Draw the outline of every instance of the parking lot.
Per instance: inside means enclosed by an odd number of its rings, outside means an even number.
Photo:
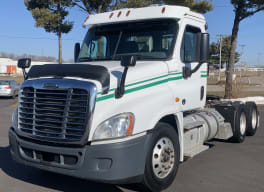
[[[264,192],[264,130],[263,128],[264,118],[262,118],[258,132],[256,136],[247,138],[243,144],[233,144],[224,142],[214,141],[210,142],[212,147],[208,150],[181,164],[178,174],[172,186],[165,191],[170,192],[224,192]],[[8,147],[8,130],[11,120],[11,114],[16,105],[17,100],[7,99],[0,99],[0,191],[32,192],[39,191],[39,192],[56,191],[80,192],[84,191],[95,192],[120,192],[137,191],[136,187],[132,185],[122,187],[110,185],[100,184],[66,176],[43,171],[17,164],[11,160]],[[261,118],[264,117],[264,108],[260,108]]]

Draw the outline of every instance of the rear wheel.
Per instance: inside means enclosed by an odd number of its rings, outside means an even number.
[[[157,192],[165,189],[170,186],[174,179],[176,175],[178,169],[180,156],[180,150],[178,134],[172,126],[166,123],[158,123],[154,130],[154,131],[150,147],[148,151],[146,162],[143,184],[144,188],[150,191]]]
[[[247,121],[247,127],[246,134],[249,136],[254,136],[256,133],[258,127],[259,121],[259,115],[256,104],[253,102],[247,102],[245,106],[245,110]]]
[[[247,127],[247,121],[246,114],[244,109],[244,105],[243,104],[239,104],[239,105],[236,112],[237,112],[235,120],[235,127],[233,129],[233,134],[232,141],[238,143],[242,143],[245,139]]]

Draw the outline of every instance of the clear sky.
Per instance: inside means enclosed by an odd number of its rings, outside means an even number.
[[[30,54],[48,56],[53,56],[57,57],[58,50],[56,34],[47,33],[41,28],[36,28],[34,25],[34,21],[30,13],[26,8],[24,4],[24,0],[1,0],[0,7],[0,52],[14,53],[20,55],[25,53]],[[240,26],[237,52],[242,50],[239,45],[245,44],[244,53],[241,60],[250,65],[257,65],[259,60],[261,65],[264,65],[264,11],[243,21]],[[213,2],[215,9],[209,13],[205,14],[209,27],[208,31],[211,36],[211,41],[217,41],[218,39],[217,35],[220,34],[227,35],[231,34],[234,17],[233,8],[229,0],[213,0]],[[68,60],[73,58],[73,49],[75,42],[81,42],[87,30],[81,27],[87,15],[87,14],[76,7],[70,10],[68,20],[74,21],[74,27],[71,32],[63,36],[63,59]]]

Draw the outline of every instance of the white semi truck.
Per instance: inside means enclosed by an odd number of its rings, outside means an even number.
[[[13,159],[20,163],[49,171],[100,182],[117,184],[138,183],[143,184],[144,188],[153,191],[160,191],[166,189],[173,181],[181,162],[200,153],[208,148],[205,142],[215,138],[240,143],[244,141],[246,135],[254,136],[258,127],[259,117],[256,104],[251,102],[246,103],[221,101],[216,97],[206,97],[207,85],[207,68],[209,40],[209,36],[206,32],[206,21],[202,15],[192,12],[189,8],[176,6],[154,6],[135,9],[125,9],[89,16],[84,23],[89,29],[81,47],[77,42],[75,46],[75,64],[61,64],[33,66],[26,72],[30,65],[30,59],[19,60],[18,66],[24,70],[25,80],[20,87],[18,107],[13,114],[12,125],[9,131],[10,149]]]

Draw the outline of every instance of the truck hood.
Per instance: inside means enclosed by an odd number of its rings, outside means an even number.
[[[168,74],[168,67],[166,62],[164,61],[137,61],[137,63],[135,67],[129,67],[128,71],[125,84],[127,85],[133,83],[149,79],[166,74]],[[106,61],[102,62],[92,62],[82,63],[85,64],[96,65],[103,66],[108,69],[110,76],[110,89],[114,89],[117,88],[119,82],[120,82],[124,68],[120,65],[120,61]],[[101,86],[96,83],[98,90],[98,92],[101,92]]]

